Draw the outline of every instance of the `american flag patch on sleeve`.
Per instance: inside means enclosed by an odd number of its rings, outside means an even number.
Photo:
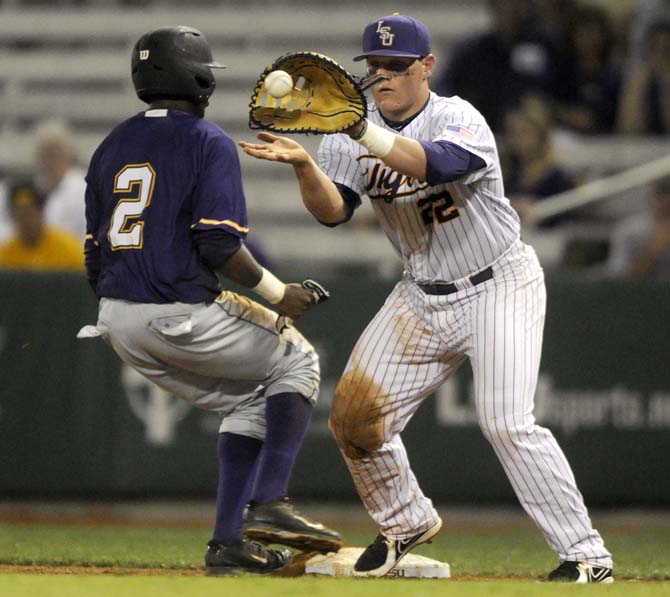
[[[445,129],[455,134],[459,137],[468,140],[472,139],[474,137],[474,133],[470,130],[464,127],[456,125],[447,125]]]

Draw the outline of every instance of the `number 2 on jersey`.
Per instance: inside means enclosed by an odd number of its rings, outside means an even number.
[[[141,249],[143,245],[143,237],[144,221],[141,217],[144,210],[150,204],[153,193],[156,174],[150,163],[142,164],[129,164],[123,167],[115,176],[114,193],[134,194],[132,196],[119,199],[112,215],[109,231],[109,239],[112,250],[125,249]]]

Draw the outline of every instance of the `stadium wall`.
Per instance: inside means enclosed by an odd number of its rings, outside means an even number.
[[[219,417],[192,408],[165,394],[125,367],[103,341],[74,338],[81,325],[95,322],[97,305],[82,275],[73,274],[0,273],[0,494],[6,497],[213,497],[216,483],[216,439]],[[665,473],[670,446],[670,368],[666,365],[670,347],[667,324],[670,308],[670,289],[664,282],[596,280],[581,276],[551,276],[548,280],[548,314],[536,409],[538,422],[551,428],[564,448],[588,504],[670,505],[670,476]],[[493,452],[478,430],[471,397],[471,377],[467,364],[437,395],[428,399],[403,434],[413,467],[425,491],[436,500],[484,503],[512,502],[515,498]],[[360,284],[361,271],[321,279],[332,290],[333,299],[305,317],[299,326],[321,354],[323,377],[321,400],[294,475],[293,495],[322,500],[356,498],[352,482],[327,427],[328,408],[335,384],[359,332],[381,304],[393,284],[368,271],[366,284]]]

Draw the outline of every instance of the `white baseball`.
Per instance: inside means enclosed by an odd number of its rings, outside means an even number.
[[[265,84],[266,88],[271,95],[276,98],[280,98],[285,96],[290,93],[293,87],[293,81],[290,74],[282,70],[275,70],[268,74],[265,79]]]

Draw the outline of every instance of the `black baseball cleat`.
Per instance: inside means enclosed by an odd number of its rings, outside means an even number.
[[[247,573],[266,574],[279,570],[292,561],[293,557],[292,552],[287,549],[278,550],[274,549],[268,549],[261,545],[251,541],[243,540],[239,543],[232,545],[223,545],[214,541],[209,542],[205,557],[206,575],[210,576],[227,575],[233,575]]]
[[[549,574],[546,580],[552,582],[563,582],[583,584],[590,583],[612,584],[614,580],[611,568],[603,567],[582,562],[572,561],[564,561],[554,570]]]
[[[243,532],[247,538],[266,543],[275,543],[284,545],[304,551],[317,551],[322,553],[337,552],[342,546],[342,538],[337,532],[326,527],[322,524],[311,521],[295,509],[288,498],[265,504],[250,503],[245,510]]]
[[[389,573],[412,548],[424,543],[430,543],[432,538],[438,533],[442,526],[442,520],[438,518],[437,523],[432,527],[409,538],[401,540],[389,539],[380,533],[372,544],[367,547],[359,557],[354,566],[353,576],[367,576],[380,577]]]

